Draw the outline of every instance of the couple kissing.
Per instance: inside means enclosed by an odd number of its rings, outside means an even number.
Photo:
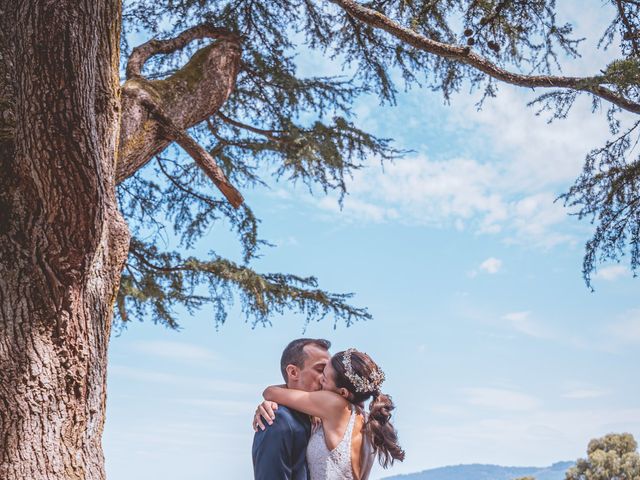
[[[403,461],[405,454],[398,443],[397,433],[390,420],[394,407],[391,397],[381,392],[380,387],[385,378],[383,372],[368,354],[352,348],[332,355],[328,352],[331,345],[328,340],[302,338],[291,341],[282,353],[280,368],[286,384],[268,387],[263,391],[264,402],[258,406],[253,422],[254,434],[252,453],[255,480],[367,480],[375,459],[386,469],[396,460]],[[368,411],[365,411],[365,401],[370,401]]]

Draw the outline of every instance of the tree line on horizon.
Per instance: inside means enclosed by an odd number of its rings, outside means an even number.
[[[574,466],[565,473],[565,480],[640,480],[640,455],[637,450],[638,445],[632,434],[626,433],[616,434],[612,433],[590,441],[587,448],[587,458],[579,458]],[[528,476],[518,478],[513,480],[535,480],[535,477]]]

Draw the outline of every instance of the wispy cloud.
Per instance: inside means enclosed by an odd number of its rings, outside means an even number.
[[[594,276],[595,279],[599,279],[607,281],[613,281],[621,277],[627,276],[631,275],[627,267],[623,265],[612,265],[600,268]]]
[[[513,312],[503,315],[502,319],[508,322],[508,325],[515,330],[525,335],[537,338],[548,338],[552,336],[548,331],[539,324],[532,320],[530,311],[520,311],[518,312]]]
[[[117,440],[128,445],[145,446],[149,449],[163,447],[171,451],[180,450],[185,447],[194,448],[198,450],[210,450],[211,446],[223,442],[239,442],[246,439],[246,435],[238,432],[221,432],[216,429],[214,424],[209,422],[175,421],[168,422],[146,423],[140,425],[128,426],[120,431]],[[253,407],[246,413],[250,418]]]
[[[598,388],[575,388],[565,391],[561,396],[564,398],[580,400],[581,399],[586,399],[597,398],[609,395],[611,392],[607,390]]]
[[[350,196],[345,197],[342,208],[335,197],[304,198],[322,210],[340,214],[330,217],[334,220],[380,223],[389,222],[472,231],[481,234],[501,234],[507,242],[547,247],[575,240],[573,236],[558,229],[567,219],[566,210],[559,204],[554,202],[556,194],[549,191],[528,194],[524,191],[516,195],[500,187],[506,174],[501,164],[490,164],[467,158],[456,158],[445,161],[435,161],[424,155],[417,155],[398,160],[382,169],[374,162],[356,173],[349,185]]]
[[[246,417],[250,417],[256,408],[256,404],[247,401],[243,401],[238,399],[220,400],[208,398],[178,398],[171,401],[181,405],[185,405],[198,408],[200,410],[204,409],[213,411],[217,414],[228,415],[243,415]]]
[[[494,257],[490,257],[482,262],[479,267],[482,270],[490,274],[495,274],[499,272],[502,266],[502,261]]]
[[[337,198],[330,196],[314,200],[320,209],[336,214],[340,214],[342,220],[363,222],[370,223],[381,223],[391,221],[398,219],[399,215],[395,208],[376,204],[361,200],[356,197],[350,197],[342,207]],[[333,214],[331,218],[336,218]]]
[[[640,343],[640,309],[633,309],[626,312],[621,316],[620,320],[612,324],[608,328],[608,332],[616,342],[624,344],[635,344]]]
[[[137,351],[148,355],[176,360],[195,362],[210,363],[221,360],[212,351],[194,344],[184,342],[168,341],[140,341],[133,344],[133,349]]]
[[[477,268],[470,271],[466,274],[471,278],[475,278],[479,272],[484,272],[488,274],[496,274],[501,270],[503,261],[494,257],[490,257],[483,261]]]
[[[538,407],[540,403],[538,399],[530,395],[520,392],[506,389],[496,388],[483,388],[468,388],[461,391],[466,397],[466,402],[472,405],[511,411],[525,411],[532,410]]]
[[[274,242],[277,246],[281,247],[285,246],[286,247],[294,247],[299,245],[299,242],[296,236],[287,236],[287,237],[278,239]]]
[[[524,106],[531,97],[515,89],[508,89],[489,102],[481,112],[476,112],[471,99],[463,98],[456,100],[457,105],[444,111],[443,131],[452,130],[465,132],[464,141],[447,146],[448,154],[443,151],[444,145],[429,146],[430,155],[424,150],[389,163],[382,169],[376,159],[372,159],[347,182],[349,193],[341,210],[336,197],[321,197],[310,200],[323,211],[339,212],[341,220],[366,222],[395,222],[470,231],[481,234],[501,235],[506,242],[548,248],[561,243],[577,243],[576,223],[571,221],[564,206],[555,200],[579,172],[588,149],[607,139],[607,128],[603,119],[590,113],[588,102],[578,102],[575,114],[562,123],[562,128],[554,128]],[[424,107],[416,98],[415,115]],[[593,145],[585,145],[584,137],[594,141]],[[380,118],[380,112],[374,109],[369,113]],[[522,108],[513,108],[514,103],[520,103]],[[413,136],[409,135],[405,142],[411,142]],[[419,126],[414,134],[419,137]]]
[[[577,244],[588,234],[567,216],[568,212],[557,198],[579,174],[586,154],[593,148],[603,144],[610,136],[604,111],[593,112],[591,100],[587,95],[580,96],[566,119],[548,123],[549,115],[539,115],[526,104],[547,90],[530,90],[499,83],[499,95],[486,101],[481,110],[477,110],[478,95],[454,94],[450,107],[441,107],[441,96],[414,90],[404,96],[399,107],[379,107],[371,97],[363,97],[354,107],[358,125],[365,129],[401,140],[399,145],[419,152],[385,165],[383,174],[377,159],[372,159],[347,182],[349,192],[339,218],[351,222],[396,222],[471,231],[475,233],[499,235],[508,243],[547,248],[566,243]],[[599,14],[586,21],[584,33],[589,39],[581,46],[591,54],[574,60],[563,59],[563,70],[578,75],[594,75],[617,56],[616,48],[602,50],[589,43],[595,27],[603,17]],[[302,64],[302,70],[317,74],[318,70],[337,73],[335,62],[316,62],[315,56]],[[325,211],[335,212],[341,209],[333,196],[313,200],[315,205]],[[566,18],[585,18],[584,12],[572,11]]]
[[[449,450],[456,451],[452,456],[438,461],[450,463],[470,463],[474,462],[512,464],[547,464],[560,460],[570,460],[584,455],[589,440],[613,432],[638,432],[640,428],[640,409],[626,408],[615,409],[603,407],[594,409],[574,408],[566,410],[536,408],[524,412],[512,411],[502,411],[490,416],[476,416],[468,421],[463,412],[458,419],[447,414],[438,424],[416,425],[416,431],[410,431],[408,426],[404,426],[405,438],[410,437],[414,451],[441,451],[445,457]],[[461,455],[460,451],[468,452]]]
[[[109,365],[108,372],[110,376],[120,377],[141,382],[163,384],[167,386],[173,386],[194,391],[200,390],[232,394],[241,393],[254,393],[262,391],[263,387],[255,384],[227,380],[202,376],[188,376],[169,373],[115,364],[117,365]]]

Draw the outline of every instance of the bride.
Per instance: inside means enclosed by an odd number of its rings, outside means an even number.
[[[263,396],[266,401],[281,404],[309,415],[317,419],[308,444],[306,456],[311,480],[366,480],[376,457],[385,469],[396,460],[403,461],[405,454],[398,443],[397,434],[390,420],[394,406],[389,396],[381,393],[380,386],[384,379],[384,373],[367,354],[351,348],[335,354],[325,366],[321,382],[322,391],[309,392],[286,388],[282,386],[271,386],[265,389]],[[368,414],[364,412],[364,401],[371,399]]]

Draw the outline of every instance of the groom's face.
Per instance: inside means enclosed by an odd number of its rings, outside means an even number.
[[[316,391],[321,389],[321,381],[324,369],[330,358],[329,352],[313,344],[308,344],[303,349],[306,355],[303,367],[300,371],[299,376],[299,384],[296,388],[306,391]]]

